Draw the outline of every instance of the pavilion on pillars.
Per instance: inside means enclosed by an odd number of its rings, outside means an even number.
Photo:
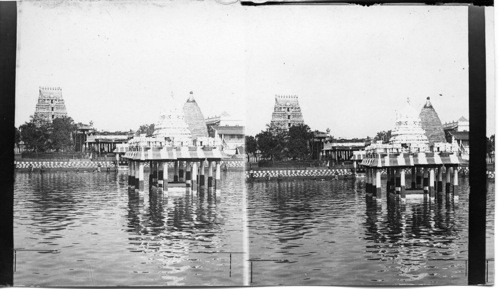
[[[458,189],[458,167],[465,163],[455,152],[410,152],[388,145],[384,148],[368,148],[366,156],[360,164],[365,167],[366,173],[366,192],[378,198],[382,198],[381,183],[381,174],[385,172],[387,176],[386,193],[394,193],[400,195],[401,198],[405,198],[407,193],[422,193],[428,195],[432,198],[438,193],[455,194]]]
[[[366,192],[381,199],[381,175],[384,171],[387,175],[387,192],[395,192],[405,199],[407,191],[415,192],[420,191],[434,198],[436,192],[456,193],[458,186],[458,167],[465,163],[458,154],[456,147],[451,144],[440,142],[437,138],[431,147],[419,115],[412,107],[408,98],[407,105],[402,110],[398,111],[395,128],[392,130],[391,137],[388,144],[384,144],[379,141],[365,148],[366,154],[361,164],[366,170]],[[410,186],[406,186],[407,172],[410,180]],[[426,107],[431,106],[428,97]]]
[[[201,188],[215,189],[220,178],[220,164],[222,157],[221,151],[217,148],[196,146],[189,147],[185,146],[177,147],[172,146],[160,139],[156,138],[146,138],[144,135],[130,141],[128,149],[123,158],[128,160],[128,169],[129,175],[128,182],[129,188],[140,192],[144,192],[145,169],[144,171],[145,164],[149,164],[149,189],[167,192],[169,187],[187,187],[192,189]],[[168,173],[171,168],[173,173]]]

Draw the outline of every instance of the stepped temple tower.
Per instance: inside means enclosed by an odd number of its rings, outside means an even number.
[[[421,120],[416,110],[411,107],[409,99],[408,99],[406,107],[397,113],[397,117],[395,127],[391,133],[391,138],[389,141],[390,144],[397,144],[410,149],[410,152],[424,152],[429,151],[429,142],[424,130],[422,127]]]
[[[184,113],[184,117],[187,124],[190,132],[193,139],[202,138],[208,138],[208,132],[204,117],[201,111],[194,98],[192,90],[189,97],[184,105],[183,109]]]
[[[302,113],[299,105],[298,96],[294,95],[275,95],[275,103],[274,110],[272,114],[271,126],[275,125],[282,128],[287,129],[295,125],[304,124]]]
[[[430,97],[427,97],[427,100],[419,115],[422,122],[422,126],[428,139],[429,145],[433,146],[435,142],[436,143],[442,142],[442,143],[446,142],[443,126],[439,118],[430,101]]]
[[[64,101],[62,97],[62,89],[59,87],[39,87],[39,96],[34,116],[36,118],[43,119],[51,123],[53,119],[60,117],[67,116],[66,108]]]

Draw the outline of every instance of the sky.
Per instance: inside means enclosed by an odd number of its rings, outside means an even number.
[[[96,128],[106,130],[138,129],[139,125],[156,122],[161,111],[170,105],[170,94],[174,95],[176,106],[180,107],[192,90],[205,117],[226,112],[245,120],[247,134],[253,135],[264,129],[271,119],[276,94],[298,95],[305,123],[313,129],[322,130],[330,129],[333,136],[346,138],[374,136],[377,131],[393,129],[396,110],[404,106],[408,97],[415,108],[423,106],[428,95],[442,122],[457,120],[462,116],[468,117],[468,74],[467,7],[377,6],[367,7],[342,5],[243,7],[239,5],[223,5],[208,1],[130,2],[19,2],[18,63],[16,102],[16,127],[29,120],[35,109],[39,86],[58,86],[62,88],[68,114],[76,121],[87,123],[92,120]],[[494,102],[493,68],[488,66],[488,134],[494,133]],[[493,64],[493,37],[487,37],[488,64]],[[493,20],[491,11],[487,11],[487,33],[492,34]]]

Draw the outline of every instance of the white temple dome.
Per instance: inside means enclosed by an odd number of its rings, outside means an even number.
[[[411,152],[424,152],[429,151],[429,142],[425,134],[425,131],[422,127],[421,120],[418,111],[413,108],[410,104],[409,98],[404,108],[397,113],[397,117],[395,127],[391,133],[391,138],[389,141],[390,144],[398,144],[404,147],[409,148]]]
[[[172,95],[169,102],[166,107],[162,112],[158,121],[155,125],[155,130],[152,137],[160,138],[163,140],[169,140],[173,146],[187,146],[191,144],[192,140],[191,134],[187,124],[184,118],[184,114],[179,110],[177,108]]]

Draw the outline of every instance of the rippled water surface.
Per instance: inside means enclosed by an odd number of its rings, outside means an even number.
[[[58,286],[167,285],[243,285],[243,238],[243,201],[244,175],[239,172],[225,172],[217,193],[202,192],[188,193],[183,191],[165,195],[127,192],[127,175],[112,173],[102,173],[51,172],[43,174],[17,173],[15,180],[14,209],[14,236],[15,248],[31,250],[58,250],[54,253],[17,250],[14,285]]]
[[[381,201],[365,195],[363,179],[351,180],[294,180],[280,182],[257,182],[248,184],[248,212],[252,276],[252,285],[427,285],[467,284],[466,263],[468,248],[468,180],[460,178],[460,191],[455,198],[441,197],[431,201],[422,197],[408,198],[404,203],[395,196],[387,197],[384,191]],[[489,181],[488,188],[487,258],[493,258],[493,224],[494,182]],[[493,280],[493,264],[489,263],[489,281]]]

